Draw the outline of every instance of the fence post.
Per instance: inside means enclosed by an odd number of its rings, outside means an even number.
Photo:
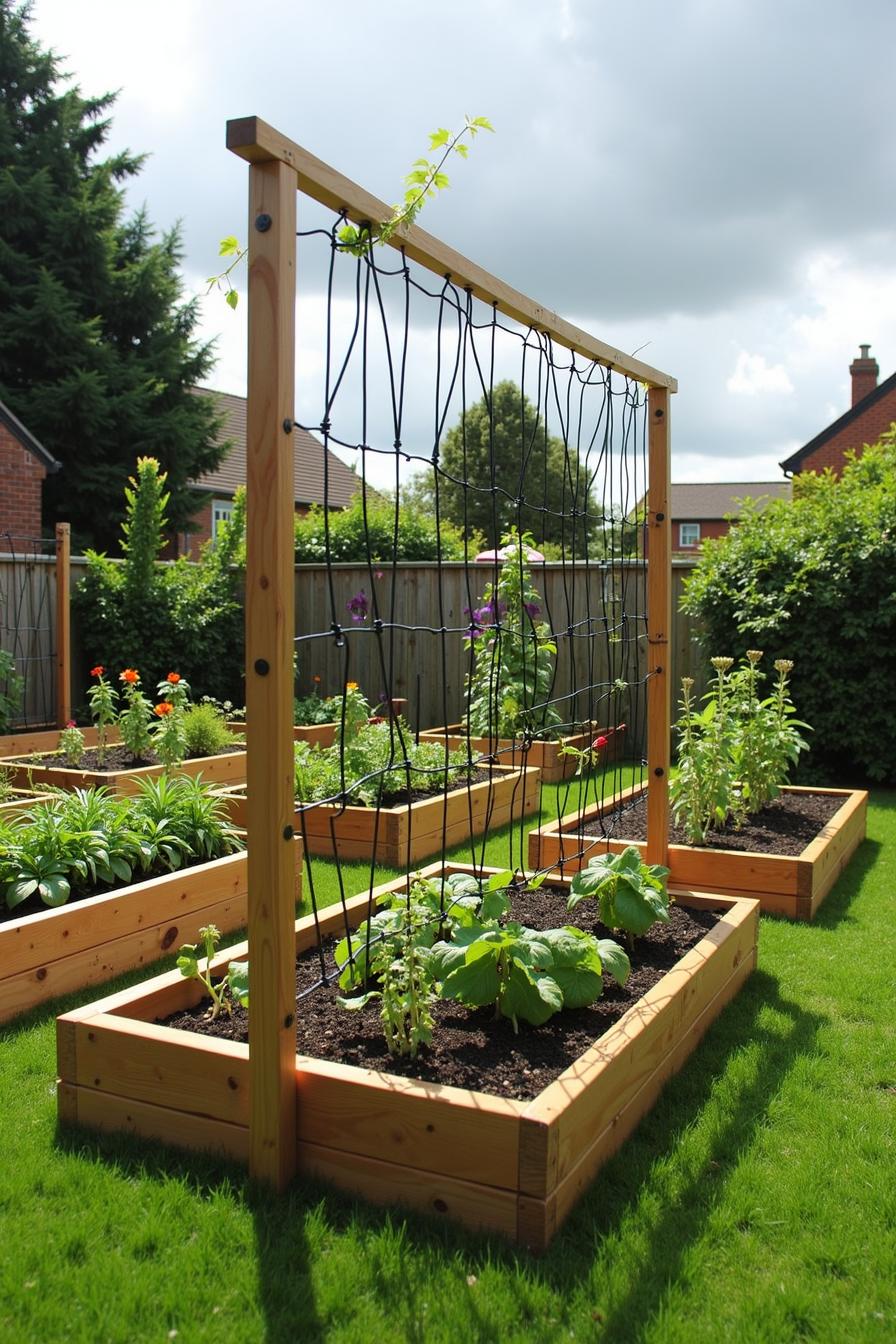
[[[56,714],[57,726],[62,729],[71,720],[71,640],[70,636],[71,530],[69,523],[57,523],[55,528],[56,546],[56,603],[55,612],[56,634]]]
[[[296,1157],[294,865],[293,650],[294,626],[294,454],[292,430],[295,375],[295,322],[296,172],[253,145],[234,149],[250,161],[249,188],[246,648],[250,1012],[249,1027],[250,1089],[250,1174],[279,1189],[294,1175]]]
[[[647,754],[648,774],[646,858],[648,863],[666,865],[668,856],[669,798],[668,784],[671,761],[670,683],[671,679],[671,525],[669,517],[669,488],[671,469],[669,393],[665,388],[651,387],[648,393],[648,465],[649,469],[647,537],[648,674],[647,691],[648,732]]]

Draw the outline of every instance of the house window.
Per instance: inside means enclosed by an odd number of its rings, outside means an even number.
[[[212,506],[212,526],[211,535],[213,543],[217,540],[221,524],[230,521],[233,513],[234,505],[232,500],[214,500]]]
[[[681,523],[679,526],[679,543],[682,548],[687,547],[693,547],[698,545],[700,541],[700,523]]]

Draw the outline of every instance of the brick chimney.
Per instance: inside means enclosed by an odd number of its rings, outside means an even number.
[[[878,383],[879,367],[876,359],[869,356],[870,345],[864,343],[860,348],[860,356],[851,363],[850,370],[852,382],[852,403],[853,407],[877,387]]]

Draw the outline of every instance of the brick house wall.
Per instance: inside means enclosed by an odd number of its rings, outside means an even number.
[[[47,473],[45,466],[19,440],[6,425],[0,422],[0,533],[11,533],[18,536],[37,537],[41,536],[41,499],[42,483]]]
[[[861,457],[865,445],[874,445],[896,420],[896,373],[878,385],[879,365],[870,354],[870,345],[860,345],[860,354],[850,365],[852,396],[851,408],[781,464],[783,471],[788,475],[804,471],[820,473],[829,468],[838,478],[844,466],[846,453],[851,450]]]
[[[860,457],[864,446],[876,443],[896,420],[896,385],[883,396],[877,399],[849,424],[836,431],[823,443],[803,456],[799,470],[820,473],[829,467],[838,477],[844,464],[845,453],[853,448]]]
[[[673,519],[671,520],[672,538],[672,550],[683,555],[698,555],[702,542],[708,539],[721,537],[729,531],[731,524],[723,519],[700,520],[690,519]],[[691,523],[699,520],[700,534],[700,540],[694,545],[682,545],[680,541],[680,534],[679,527],[681,522]]]

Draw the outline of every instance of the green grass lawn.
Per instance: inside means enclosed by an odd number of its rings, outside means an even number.
[[[237,1168],[115,1138],[55,1132],[54,1008],[0,1029],[4,1127],[0,1187],[0,1341],[59,1341],[223,1341],[228,1344],[256,1341],[465,1341],[714,1341],[896,1341],[896,958],[896,794],[878,792],[871,802],[868,838],[811,926],[762,919],[759,968],[631,1139],[601,1174],[541,1260],[434,1220],[359,1204],[312,1183],[298,1182],[281,1198],[253,1186]],[[485,861],[507,863],[507,836],[490,837]],[[66,1005],[97,997],[89,991],[65,1000]],[[320,898],[334,895],[323,879]]]

